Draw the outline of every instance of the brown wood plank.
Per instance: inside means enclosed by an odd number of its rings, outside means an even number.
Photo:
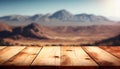
[[[101,46],[99,47],[110,53],[114,55],[119,58],[120,58],[120,46]]]
[[[94,46],[87,46],[82,48],[96,61],[100,66],[120,66],[120,59],[119,59],[111,54],[98,47]]]
[[[97,64],[84,52],[81,47],[65,46],[67,47],[62,46],[64,47],[61,47],[61,66],[97,66]]]
[[[96,64],[96,62],[91,57],[89,57],[89,55],[81,47],[74,47],[75,50],[75,54],[79,62],[80,62],[80,64],[78,64],[78,65],[81,65],[81,66],[98,66],[98,64]],[[77,65],[77,64],[76,65]]]
[[[26,47],[23,46],[10,46],[5,48],[1,50],[0,51],[0,65],[5,62],[18,53],[23,49]]]
[[[53,47],[43,47],[41,51],[36,58],[32,64],[32,66],[59,66],[60,64],[60,57],[59,59],[60,55],[60,47],[59,46],[55,46]]]
[[[30,66],[30,65],[37,55],[41,49],[42,47],[33,46],[29,46],[27,47],[23,50],[17,54],[17,55],[10,59],[6,62],[2,65],[9,65],[22,66]]]
[[[76,56],[74,55],[73,55],[73,51],[72,47],[65,46],[60,48],[62,49],[60,50],[61,52],[61,66],[71,66],[72,65],[72,61],[73,60],[74,61],[73,57],[74,57]],[[71,55],[72,57],[70,58]],[[73,59],[71,60],[71,58]],[[66,51],[67,51],[67,52],[66,53]]]
[[[0,46],[0,50],[6,47],[7,46]]]

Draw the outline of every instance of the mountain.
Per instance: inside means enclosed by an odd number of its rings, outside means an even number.
[[[107,39],[103,40],[99,42],[97,42],[93,45],[100,45],[113,46],[119,46],[120,44],[120,35],[117,35],[117,36]]]
[[[41,14],[37,14],[29,18],[31,20],[36,21],[40,19],[43,15]]]
[[[6,34],[8,38],[9,37],[13,37],[18,35],[22,36],[26,38],[26,37],[31,38],[36,38],[34,39],[38,38],[36,39],[48,38],[61,37],[68,36],[66,37],[76,36],[78,37],[85,36],[83,37],[88,36],[96,36],[100,35],[98,36],[110,37],[114,36],[120,33],[119,28],[120,30],[120,26],[118,25],[100,25],[84,26],[55,26],[55,27],[53,26],[51,27],[39,25],[38,23],[31,23],[27,25],[23,26],[10,26],[4,23],[0,23],[1,27],[0,28],[0,32],[1,36],[4,36],[4,33],[2,32],[6,32],[6,31],[10,33],[11,34]]]
[[[3,23],[0,23],[1,26],[2,24],[3,28],[0,28],[0,37],[4,39],[5,38],[16,39],[14,40],[19,39],[25,38],[26,40],[26,38],[39,39],[47,39],[48,38],[46,34],[45,36],[44,34],[43,30],[44,32],[43,28],[36,23],[33,23],[26,26],[20,26],[11,28],[11,27]]]
[[[29,16],[17,15],[12,15],[10,16],[6,16],[0,17],[0,20],[3,21],[15,21],[22,22],[28,19],[29,17]]]
[[[31,23],[33,24],[28,25],[23,28],[22,35],[25,37],[30,37],[40,39],[47,39],[48,38],[46,34],[45,34],[43,29],[45,28],[41,26],[36,23]],[[48,31],[49,31],[49,30],[48,29]]]
[[[107,22],[111,21],[106,18],[102,16],[96,16],[92,14],[79,14],[74,16],[76,17],[76,20],[83,22],[96,22],[94,23],[101,22]]]
[[[3,42],[5,41],[1,41],[2,40],[9,40],[11,41],[12,39],[12,42],[9,43],[11,43],[15,42],[19,40],[29,41],[30,40],[55,40],[55,41],[59,40],[64,41],[62,40],[71,41],[77,41],[81,43],[82,41],[85,42],[92,42],[99,41],[105,39],[110,38],[119,34],[120,34],[119,28],[120,30],[120,25],[100,25],[84,26],[75,26],[77,27],[73,26],[51,26],[51,27],[39,25],[39,24],[34,22],[27,25],[21,26],[11,26],[1,22],[0,24],[1,28],[0,26],[0,42],[2,42],[2,44],[7,44]]]
[[[12,29],[15,27],[11,26],[10,26],[2,22],[0,22],[0,27],[1,25],[0,30],[0,39],[5,38],[11,36],[12,32]]]
[[[0,27],[1,25],[0,30],[1,31],[11,31],[12,30],[12,26],[9,26],[9,25],[2,22],[0,22]]]
[[[114,24],[114,21],[112,21],[103,16],[98,16],[91,14],[84,14],[86,13],[80,14],[75,14],[75,15],[66,10],[63,9],[63,10],[56,11],[56,12],[52,14],[48,14],[42,15],[44,14],[38,14],[31,16],[17,15],[13,15],[0,17],[0,21],[3,22],[13,25],[17,25],[24,24],[26,25],[31,23],[32,22],[36,22],[42,25],[51,26],[57,26],[55,25],[60,26],[75,26],[73,25],[78,26],[83,25],[87,25],[91,24],[89,25],[98,24],[112,24],[110,23]]]
[[[59,11],[58,11],[51,15],[50,18],[58,19],[58,20],[62,21],[66,21],[73,20],[71,19],[75,16],[73,15],[69,12],[65,10],[61,10]]]

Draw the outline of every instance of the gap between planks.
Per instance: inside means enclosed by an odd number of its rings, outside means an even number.
[[[22,46],[8,46],[10,47],[6,47],[1,50],[0,51],[0,65],[5,62],[18,53],[26,47]]]
[[[31,65],[32,66],[60,66],[60,58],[59,60],[60,54],[60,46],[56,46],[52,47],[43,47],[41,51]]]
[[[110,53],[109,53],[102,49],[98,47],[94,46],[84,46],[86,47],[82,47],[88,54],[89,56],[93,58],[93,60],[97,62],[99,65],[100,66],[120,66],[120,59],[114,56]]]
[[[100,48],[111,54],[116,57],[120,59],[120,46],[100,46]],[[106,48],[108,49],[103,49]]]
[[[6,46],[0,46],[0,50],[4,49]]]
[[[42,47],[33,46],[35,47],[30,46],[29,48],[29,46],[25,48],[16,55],[3,64],[4,65],[8,65],[21,66],[30,66],[30,65],[33,61],[39,52],[40,50],[41,52]]]
[[[68,46],[70,47],[67,46],[65,47],[61,47],[61,58],[62,56],[61,61],[61,66],[99,66],[96,64],[97,63],[93,61],[92,58],[91,59],[85,51],[84,53],[84,50],[80,47],[74,46],[76,47],[72,46]]]

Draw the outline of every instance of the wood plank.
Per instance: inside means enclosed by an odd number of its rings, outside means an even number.
[[[32,66],[59,66],[60,64],[60,47],[59,46],[56,46],[52,47],[43,47],[41,51],[36,58],[32,64]]]
[[[120,58],[120,46],[99,46],[99,47],[112,54],[119,58]]]
[[[119,59],[111,54],[98,47],[94,46],[89,47],[91,46],[87,46],[82,48],[96,61],[100,66],[120,66],[120,59]]]
[[[81,47],[74,47],[75,48],[75,54],[79,62],[80,62],[80,64],[78,64],[80,66],[81,65],[81,66],[98,66],[98,64],[96,64],[96,62],[91,57],[89,57],[89,55]],[[77,64],[76,65],[77,65]]]
[[[0,51],[0,65],[5,62],[18,53],[26,47],[23,46],[10,46],[5,48],[1,50]]]
[[[6,47],[7,46],[0,46],[0,50]]]
[[[84,52],[81,47],[65,46],[67,47],[62,46],[64,47],[61,47],[61,66],[97,66],[97,64]]]
[[[43,47],[33,46],[29,46],[27,47],[23,50],[17,54],[17,55],[10,59],[2,65],[9,65],[12,66],[10,65],[19,66],[30,66],[30,65],[37,55],[41,49]]]
[[[77,61],[77,59],[74,53],[74,50],[72,46],[70,46],[68,47],[68,46],[65,47],[65,46],[61,47],[61,66],[74,66],[74,64],[75,64],[79,62],[76,62]],[[76,63],[75,63],[76,62]]]

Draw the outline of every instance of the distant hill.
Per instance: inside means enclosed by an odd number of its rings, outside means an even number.
[[[4,38],[2,39],[7,38],[16,39],[20,39],[24,37],[25,38],[29,38],[42,39],[47,39],[47,35],[44,35],[44,31],[43,33],[44,29],[43,31],[44,27],[39,26],[37,23],[33,23],[29,25],[25,26],[12,27],[4,23],[0,23],[1,27],[0,28],[0,38]]]
[[[103,40],[99,42],[96,42],[95,45],[101,45],[105,46],[103,45],[108,46],[120,46],[120,35],[117,36]]]
[[[9,26],[8,24],[1,22],[0,23],[0,31],[11,31],[12,30],[12,26]]]
[[[0,29],[0,44],[4,44],[4,41],[1,40],[5,40],[8,39],[13,41],[9,43],[11,43],[18,40],[59,40],[74,41],[72,40],[79,42],[83,41],[88,42],[86,41],[91,42],[99,41],[105,39],[110,38],[119,34],[120,34],[119,28],[120,30],[120,25],[100,25],[84,26],[51,26],[51,27],[39,25],[38,23],[31,23],[27,25],[21,26],[12,26],[1,22],[0,25],[1,26]],[[99,43],[98,44],[99,46]]]
[[[72,26],[76,25],[74,26],[86,25],[101,24],[114,24],[114,21],[112,21],[103,16],[98,16],[91,14],[84,14],[86,13],[82,14],[77,14],[75,15],[66,10],[60,10],[52,14],[48,14],[42,15],[44,14],[38,14],[31,16],[17,15],[13,15],[0,17],[0,21],[3,22],[8,23],[12,25],[24,25],[22,24],[26,25],[31,23],[32,22],[36,22],[42,25],[51,26],[57,26],[55,25],[60,26]]]
[[[71,26],[61,26],[49,27],[40,25],[37,23],[33,23],[23,26],[11,26],[4,23],[0,23],[1,27],[0,28],[0,33],[1,37],[4,37],[6,34],[6,37],[11,37],[15,36],[20,35],[26,38],[26,37],[35,38],[41,39],[42,38],[51,38],[63,36],[62,37],[68,36],[66,37],[73,36],[78,36],[76,37],[85,36],[94,36],[98,35],[100,36],[109,37],[114,36],[120,33],[119,28],[120,30],[120,26],[118,25],[100,25],[84,26],[75,26],[77,27]]]

